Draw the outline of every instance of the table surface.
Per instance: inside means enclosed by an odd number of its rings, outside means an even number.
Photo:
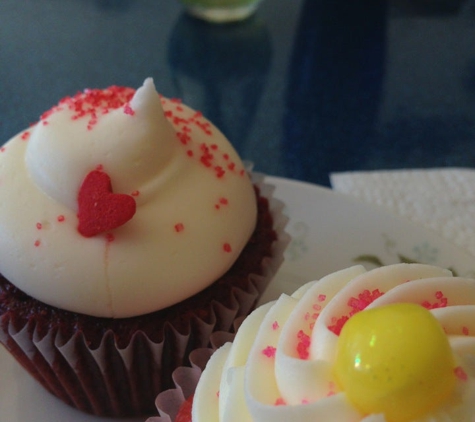
[[[253,17],[239,24],[212,25],[187,17],[178,0],[0,0],[0,145],[34,121],[61,98],[88,87],[105,87],[111,85],[140,86],[146,77],[152,76],[159,91],[168,97],[180,97],[189,105],[201,111],[226,134],[243,158],[253,161],[258,172],[329,185],[329,173],[338,171],[442,167],[475,167],[475,0],[338,0],[264,0]]]

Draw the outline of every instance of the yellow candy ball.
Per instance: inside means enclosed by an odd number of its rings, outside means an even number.
[[[342,330],[338,342],[334,373],[340,388],[345,391],[350,402],[364,414],[374,414],[383,413],[389,422],[406,422],[422,416],[435,408],[453,392],[456,382],[454,357],[447,338],[441,326],[432,314],[422,306],[406,303],[388,305],[359,312],[347,321]]]

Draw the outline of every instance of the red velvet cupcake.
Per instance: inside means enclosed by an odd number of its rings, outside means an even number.
[[[84,411],[103,416],[146,415],[155,411],[154,400],[158,393],[171,387],[173,369],[189,364],[188,354],[194,349],[208,346],[211,332],[232,330],[234,321],[251,311],[281,262],[283,250],[288,240],[283,231],[286,220],[281,214],[282,204],[272,198],[272,189],[255,174],[252,179],[234,150],[222,133],[200,114],[177,101],[160,97],[149,78],[139,90],[114,86],[103,90],[88,90],[63,100],[43,115],[35,126],[11,139],[0,151],[0,340],[25,368],[48,390],[67,403]]]

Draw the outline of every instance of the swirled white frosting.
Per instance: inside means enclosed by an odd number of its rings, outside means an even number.
[[[0,148],[0,272],[22,291],[49,305],[94,316],[125,317],[143,314],[172,305],[205,288],[230,268],[248,240],[255,226],[257,210],[254,189],[239,157],[224,135],[199,113],[175,100],[163,98],[156,91],[152,80],[148,78],[138,91],[129,88],[111,87],[104,90],[88,90],[63,100],[42,116],[37,124],[16,136]],[[84,237],[78,231],[78,192],[87,174],[97,168],[110,177],[114,193],[131,195],[136,201],[136,212],[131,220],[119,227],[91,237]]]
[[[363,415],[349,402],[344,391],[339,390],[332,371],[340,322],[357,311],[386,304],[403,302],[420,304],[431,310],[446,332],[457,362],[457,385],[452,396],[432,413],[417,422],[442,421],[465,422],[474,421],[475,408],[475,280],[452,277],[450,272],[436,267],[418,264],[396,264],[366,272],[362,266],[356,266],[332,274],[320,280],[306,284],[291,296],[283,295],[276,301],[262,306],[248,317],[238,331],[233,343],[227,343],[214,354],[202,375],[195,393],[192,412],[193,422],[241,421],[268,422],[300,421],[351,422],[355,421],[382,422],[387,421],[382,414]]]

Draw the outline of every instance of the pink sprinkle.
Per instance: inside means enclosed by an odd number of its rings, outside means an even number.
[[[190,158],[191,157],[194,155],[192,150],[187,150],[187,154]]]
[[[304,330],[300,330],[297,334],[298,341],[297,346],[297,351],[298,355],[301,360],[305,360],[308,359],[309,355],[310,355],[309,350],[311,342],[310,338],[311,337],[302,331]]]
[[[332,317],[332,325],[329,326],[328,329],[338,335],[340,334],[341,330],[346,322],[350,317],[364,309],[375,300],[385,294],[378,289],[371,291],[365,289],[356,297],[352,297],[348,300],[347,305],[351,308],[349,315],[345,315],[338,318]]]
[[[275,330],[279,329],[279,325],[277,321],[274,321],[272,325],[272,328],[275,332]]]
[[[36,222],[36,228],[39,230],[43,229],[42,228],[42,224],[38,222],[37,224]]]
[[[7,147],[3,146],[1,147],[0,148],[0,152],[3,152],[7,149],[5,148]]]
[[[30,136],[30,132],[29,131],[25,131],[21,136],[22,141],[23,140],[27,140]]]
[[[229,243],[225,243],[223,246],[223,250],[228,253],[230,253],[232,250],[231,245]]]
[[[222,178],[225,174],[226,173],[224,169],[220,166],[216,166],[214,169],[216,173],[216,175],[218,178]]]
[[[223,197],[219,199],[219,202],[224,205],[227,205],[228,203],[228,199]]]
[[[39,247],[41,243],[41,241],[40,240],[36,240],[34,243],[35,248],[36,247]]]
[[[262,352],[266,357],[271,358],[275,357],[276,349],[275,347],[271,346],[267,346],[266,348],[262,350]]]
[[[326,295],[324,294],[320,294],[318,297],[318,301],[321,302],[325,301],[326,299]]]
[[[178,233],[182,232],[184,229],[184,225],[181,223],[179,223],[174,226],[175,231]]]
[[[314,310],[319,311],[323,308],[320,307],[322,306],[318,304],[314,304],[312,307]]]
[[[339,336],[344,325],[348,320],[350,318],[347,316],[342,316],[341,318],[337,319],[335,323],[329,326],[327,328],[335,334]]]
[[[286,405],[286,403],[284,399],[282,398],[278,398],[277,400],[276,398],[275,405],[275,406]]]
[[[65,217],[64,215],[60,215],[57,217],[57,221],[59,222],[63,222],[65,221]]]
[[[136,197],[140,195],[140,192],[137,190],[136,190],[132,192],[131,195],[132,196]]]
[[[434,295],[437,300],[433,302],[427,301],[429,300],[425,300],[420,304],[424,307],[429,310],[433,309],[442,308],[446,307],[448,304],[448,300],[441,291],[437,291]]]
[[[128,115],[133,116],[135,113],[135,111],[131,108],[130,103],[129,105],[128,103],[124,105],[124,113]]]
[[[454,373],[458,379],[459,379],[462,381],[467,381],[468,377],[467,374],[462,367],[459,366],[454,369]]]

